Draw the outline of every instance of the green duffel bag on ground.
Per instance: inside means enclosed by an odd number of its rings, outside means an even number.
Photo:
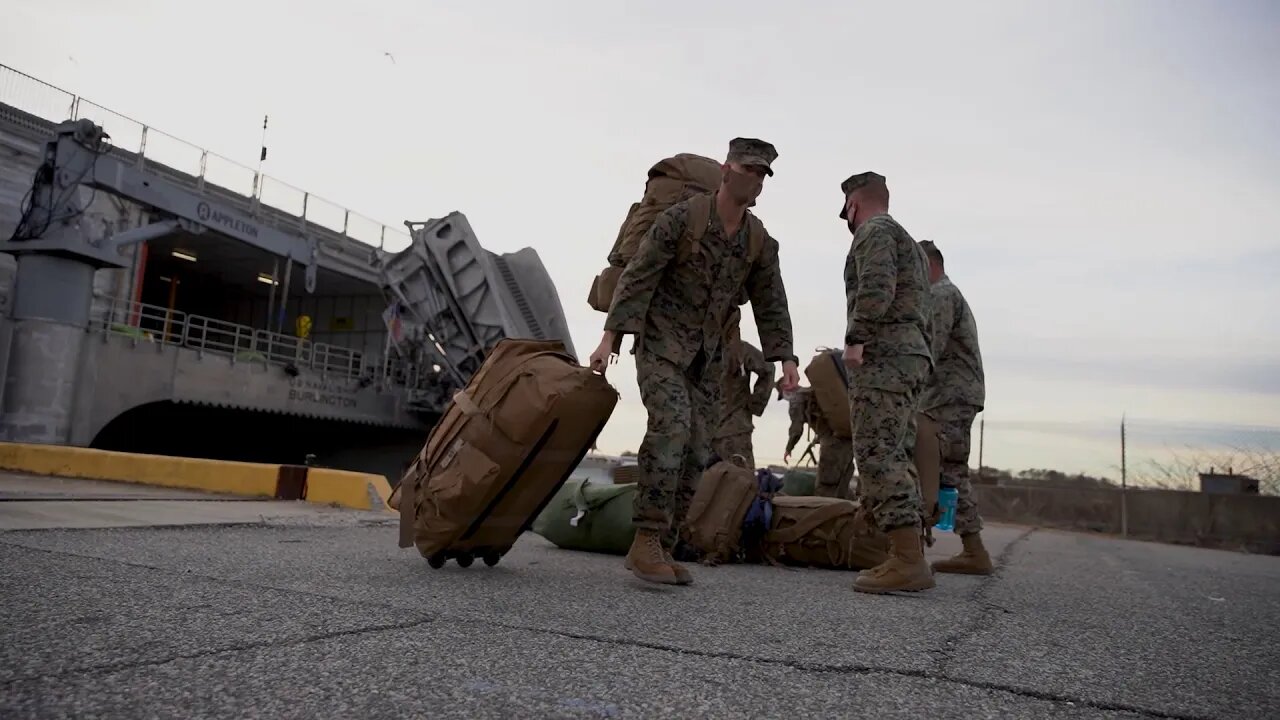
[[[586,478],[568,480],[533,522],[532,530],[561,548],[622,555],[628,552],[634,538],[633,505],[638,483],[608,484],[592,483]]]
[[[790,469],[783,476],[781,494],[792,496],[813,496],[816,485],[816,472],[807,470]]]

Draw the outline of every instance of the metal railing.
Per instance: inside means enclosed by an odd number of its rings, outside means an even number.
[[[278,365],[291,364],[348,379],[355,379],[371,369],[364,365],[362,353],[352,349],[304,339],[201,316],[191,316],[185,324],[182,344],[193,349],[229,355],[238,360],[259,360]]]
[[[157,306],[99,296],[103,311],[92,327],[105,334],[132,338],[137,343],[179,346],[230,357],[237,362],[263,362],[282,366],[291,365],[350,380],[373,376],[382,370],[381,363],[376,359],[368,359],[360,351],[337,345],[317,342],[203,316],[189,314]]]
[[[402,228],[385,224],[267,175],[240,163],[175,137],[0,63],[0,101],[24,112],[56,123],[66,119],[88,118],[106,130],[113,146],[133,156],[140,165],[149,163],[167,166],[190,178],[198,191],[205,192],[219,188],[243,197],[255,215],[264,207],[292,218],[298,227],[317,226],[340,236],[389,251],[397,251],[409,245],[411,236]]]

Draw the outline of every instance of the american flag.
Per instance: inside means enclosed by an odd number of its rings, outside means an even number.
[[[404,326],[402,316],[402,309],[399,301],[394,301],[384,311],[382,318],[387,328],[390,338],[397,344],[401,343],[404,338]]]

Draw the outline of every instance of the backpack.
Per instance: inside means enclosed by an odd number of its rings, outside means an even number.
[[[831,497],[807,496],[778,496],[773,499],[772,526],[763,543],[763,554],[767,561],[786,565],[859,570],[873,567],[888,559],[889,542],[886,535],[867,525],[855,501]]]
[[[811,386],[812,399],[816,402],[828,426],[837,437],[848,439],[852,437],[848,388],[849,384],[847,372],[843,365],[843,350],[823,350],[814,356],[803,371]]]
[[[816,401],[828,425],[836,436],[847,439],[853,437],[848,396],[849,381],[847,371],[843,363],[842,350],[825,349],[814,356],[804,371],[811,385],[812,399]],[[913,450],[919,481],[919,487],[924,513],[924,526],[929,529],[940,519],[941,513],[938,503],[941,463],[941,429],[938,423],[924,413],[916,412],[915,417],[917,428],[916,444]]]
[[[914,452],[914,463],[917,469],[922,506],[924,513],[923,522],[926,529],[932,528],[942,516],[939,504],[940,476],[942,457],[941,428],[937,422],[923,413],[916,413],[917,434]]]
[[[680,529],[680,539],[695,550],[706,564],[716,564],[738,558],[743,523],[759,493],[759,485],[755,474],[752,470],[722,459],[705,470],[699,481],[684,522]]]
[[[657,161],[649,170],[644,193],[640,201],[631,205],[607,258],[608,264],[593,280],[588,296],[588,305],[599,312],[608,313],[619,278],[658,215],[679,202],[689,200],[691,215],[687,233],[681,244],[682,255],[699,242],[709,223],[713,206],[712,199],[721,182],[721,164],[709,158],[689,153],[682,153]],[[748,210],[746,217],[749,228],[748,260],[754,263],[762,250],[766,233],[763,224]],[[745,303],[745,298],[740,298],[739,304]]]
[[[457,392],[428,436],[425,446],[401,480],[399,547],[414,546],[434,569],[452,557],[464,568],[478,558],[494,566],[550,501],[594,443],[617,404],[618,394],[603,376],[579,365],[562,342],[504,338],[497,343],[464,389]]]

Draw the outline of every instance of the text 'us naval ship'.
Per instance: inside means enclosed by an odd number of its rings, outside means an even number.
[[[0,376],[0,440],[266,462],[303,463],[384,473],[394,484],[455,391],[465,385],[493,344],[505,337],[559,339],[576,355],[556,288],[534,248],[499,255],[483,249],[462,213],[391,228],[0,64]]]

